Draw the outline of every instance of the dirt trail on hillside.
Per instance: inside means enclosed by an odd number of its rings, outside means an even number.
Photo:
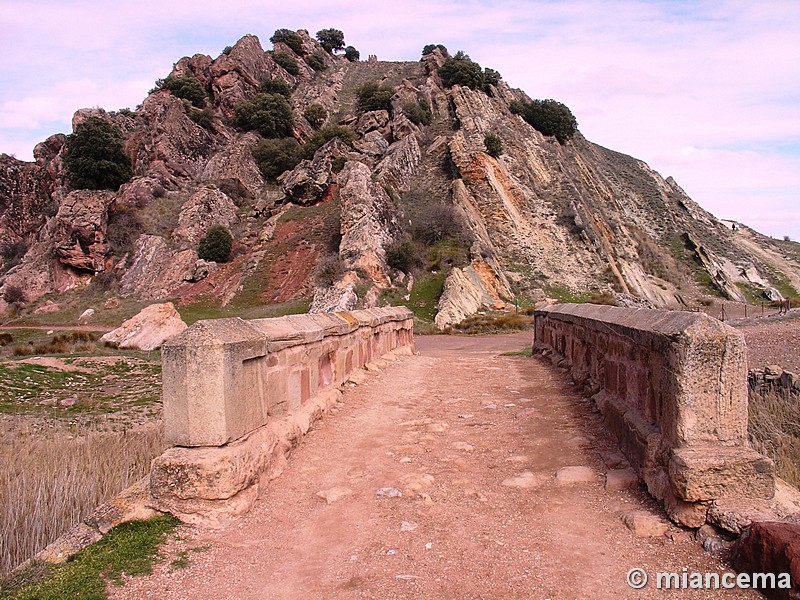
[[[652,538],[635,537],[620,520],[621,513],[635,508],[661,514],[643,490],[605,491],[602,475],[618,457],[590,403],[576,394],[564,375],[539,358],[499,355],[529,345],[530,334],[479,337],[417,337],[418,355],[402,358],[345,394],[343,408],[318,423],[292,455],[285,473],[273,481],[252,512],[224,531],[185,526],[163,549],[167,557],[149,577],[130,578],[124,587],[109,586],[112,599],[386,598],[662,599],[671,593],[649,584],[644,590],[631,590],[625,576],[634,567],[644,568],[653,579],[656,572],[721,572],[726,569],[685,532],[673,526],[666,535]],[[597,481],[560,486],[554,473],[566,466],[584,466],[596,470]],[[753,592],[683,590],[671,594],[681,598],[760,598]],[[327,491],[329,497],[342,496],[329,504],[316,494]],[[181,569],[172,559],[187,557],[190,565]]]

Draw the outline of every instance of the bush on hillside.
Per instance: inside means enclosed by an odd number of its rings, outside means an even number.
[[[347,60],[351,62],[356,62],[360,60],[360,53],[355,47],[351,46],[346,46],[344,55]]]
[[[555,136],[558,141],[563,144],[573,137],[577,130],[577,121],[568,107],[563,104],[551,99],[546,100],[535,100],[531,102],[513,101],[510,106],[512,112],[521,116],[528,123],[544,135]]]
[[[275,31],[270,40],[273,44],[282,43],[289,47],[294,52],[299,55],[303,55],[303,41],[300,35],[297,33],[288,29],[283,28]]]
[[[169,76],[165,79],[160,79],[156,81],[156,89],[163,89],[168,91],[174,96],[181,99],[188,100],[194,107],[203,108],[206,103],[206,93],[201,83],[194,77],[190,75],[183,76]]]
[[[89,117],[75,127],[75,131],[66,138],[64,164],[68,180],[73,187],[79,189],[103,189],[116,190],[132,176],[131,162],[124,150],[122,136],[116,128],[104,119],[97,117]]]
[[[288,54],[283,52],[275,52],[272,56],[274,62],[284,69],[288,74],[295,76],[299,75],[299,67],[295,58]]]
[[[410,239],[405,239],[386,248],[386,259],[389,267],[408,273],[422,265],[424,261],[415,244]]]
[[[254,158],[263,176],[269,180],[274,180],[285,171],[293,169],[301,160],[300,144],[293,138],[281,138],[264,140],[255,146],[252,152]]]
[[[377,110],[391,110],[391,100],[395,92],[394,88],[387,86],[381,86],[375,82],[369,82],[361,86],[357,91],[359,109],[363,112],[367,112]]]
[[[444,45],[440,44],[427,44],[423,49],[421,54],[424,56],[432,53],[436,49],[438,48],[444,57],[448,57],[449,53],[447,49]]]
[[[345,126],[333,125],[328,125],[315,133],[302,147],[302,156],[309,159],[313,158],[315,152],[322,146],[334,138],[338,138],[348,146],[352,146],[355,139],[355,134],[351,128]]]
[[[315,103],[310,105],[304,110],[303,115],[305,118],[314,129],[319,129],[327,118],[327,112],[323,106],[317,103]]]
[[[484,138],[484,143],[487,153],[492,157],[496,158],[503,154],[503,146],[501,138],[492,132],[488,132]]]
[[[253,130],[257,131],[266,138],[277,138],[290,136],[294,124],[292,109],[284,95],[272,93],[258,93],[251,99],[235,106],[236,124],[246,130]]]
[[[274,94],[278,94],[283,96],[288,99],[291,95],[291,88],[286,82],[281,79],[266,79],[260,85],[259,90],[261,93]]]
[[[306,63],[313,69],[316,71],[322,71],[326,69],[326,65],[323,56],[317,54],[313,54],[305,58]]]
[[[220,225],[213,225],[207,231],[205,236],[200,239],[198,246],[198,258],[209,261],[220,262],[227,262],[229,258],[233,242],[233,238],[230,232],[224,227]]]
[[[334,28],[322,29],[316,33],[316,38],[322,47],[329,53],[342,50],[345,48],[344,39],[344,33],[340,30]]]
[[[458,85],[466,86],[474,90],[489,92],[491,85],[497,85],[501,78],[500,73],[493,69],[482,69],[480,65],[463,52],[459,50],[454,57],[448,58],[438,71],[443,83],[447,87]]]
[[[408,101],[403,106],[403,111],[409,120],[413,123],[419,125],[429,125],[432,121],[432,114],[429,106],[425,103],[418,101]]]

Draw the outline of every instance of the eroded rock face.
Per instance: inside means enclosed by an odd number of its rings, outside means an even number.
[[[459,322],[483,308],[502,309],[512,297],[507,281],[499,276],[484,260],[474,260],[471,264],[463,269],[457,268],[453,269],[445,282],[444,290],[438,304],[435,324],[440,329]]]
[[[117,344],[121,348],[132,348],[147,351],[153,350],[161,346],[165,341],[183,331],[187,326],[171,302],[160,304],[152,304],[143,309],[138,314],[124,322],[121,326],[105,334],[100,338],[100,342],[109,342]]]
[[[235,205],[229,197],[214,186],[209,185],[200,189],[183,205],[178,220],[178,224],[171,237],[182,246],[196,249],[197,244],[211,225],[221,225],[229,229],[237,219],[237,210]]]
[[[384,286],[389,284],[386,261],[385,248],[396,236],[398,231],[395,212],[390,199],[382,187],[371,179],[371,172],[365,164],[358,162],[349,162],[339,176],[341,207],[341,229],[342,239],[340,243],[339,252],[347,268],[352,270],[361,269],[374,283]]]
[[[162,236],[142,235],[135,242],[131,263],[121,279],[121,291],[123,295],[130,296],[134,295],[146,299],[157,299],[166,297],[184,282],[186,273],[193,272],[197,259],[196,251],[192,249],[177,251],[173,250]]]
[[[315,154],[313,160],[303,160],[291,171],[282,175],[279,179],[281,186],[289,200],[304,207],[321,201],[332,180],[332,162],[334,158],[348,155],[351,149],[339,139],[334,138],[319,149]]]
[[[251,197],[257,197],[264,184],[264,180],[252,155],[252,150],[258,144],[260,137],[251,132],[243,135],[222,151],[212,156],[203,171],[202,178],[208,181],[231,182],[234,186],[244,188]]]
[[[115,196],[112,192],[102,191],[79,190],[70,193],[61,204],[55,218],[55,252],[61,263],[78,269],[95,272],[99,272],[105,270],[105,261],[110,249],[106,236],[109,209],[115,202]]]

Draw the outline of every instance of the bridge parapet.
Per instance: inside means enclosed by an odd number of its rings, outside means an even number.
[[[621,448],[646,484],[650,493],[662,502],[673,521],[697,528],[705,522],[709,506],[715,501],[730,498],[770,499],[774,493],[775,481],[772,461],[749,448],[747,435],[748,409],[746,351],[742,333],[701,313],[650,310],[593,305],[562,304],[536,310],[534,352],[551,355],[555,363],[568,367],[574,380],[588,389]]]
[[[299,315],[246,321],[238,318],[199,321],[165,344],[162,350],[162,368],[165,439],[172,447],[154,461],[150,479],[150,504],[192,523],[220,524],[247,511],[257,496],[259,482],[279,475],[289,449],[307,432],[313,420],[331,408],[341,397],[340,387],[359,369],[384,357],[411,352],[413,348],[413,314],[403,306],[327,314]]]

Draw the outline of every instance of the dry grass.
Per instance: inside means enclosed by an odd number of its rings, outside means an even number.
[[[526,311],[522,313],[492,313],[485,314],[479,313],[468,317],[459,323],[447,328],[446,333],[465,334],[481,334],[498,333],[523,330],[532,329],[533,325],[533,317],[523,313]]]
[[[1,576],[40,550],[83,519],[96,507],[144,476],[149,470],[151,460],[164,450],[163,431],[160,425],[117,433],[89,432],[79,437],[60,432],[33,436],[4,430],[0,453],[0,570]]]
[[[776,390],[751,390],[749,400],[749,435],[754,448],[775,460],[777,475],[794,486],[800,488],[800,399],[798,395]]]

